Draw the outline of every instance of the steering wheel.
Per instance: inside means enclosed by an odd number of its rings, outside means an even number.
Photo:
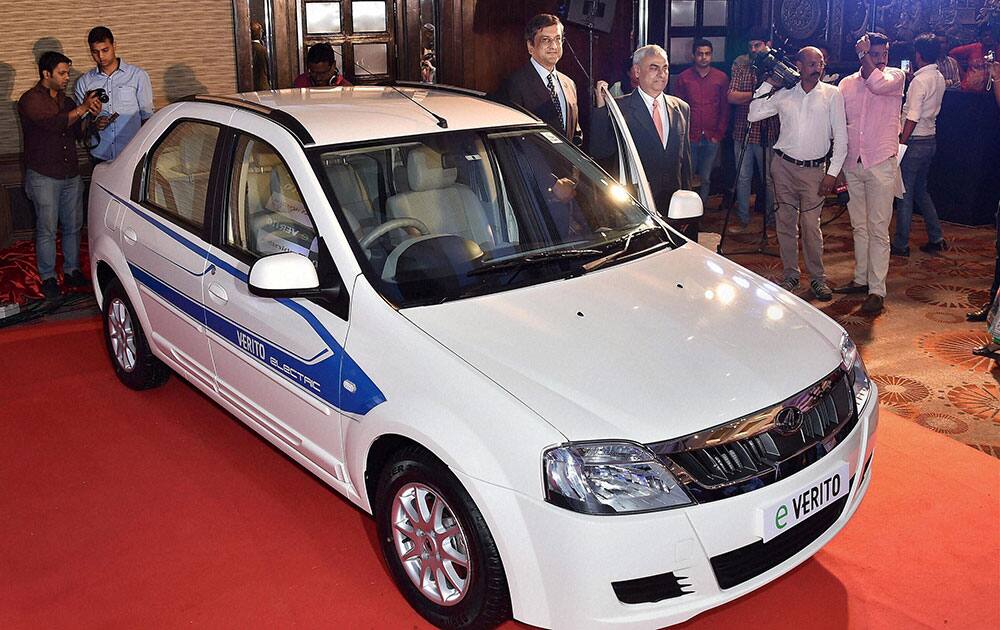
[[[407,217],[403,217],[390,220],[380,224],[362,238],[359,242],[360,247],[367,250],[380,238],[392,230],[412,227],[416,229],[423,235],[429,235],[430,231],[424,223],[418,219]]]

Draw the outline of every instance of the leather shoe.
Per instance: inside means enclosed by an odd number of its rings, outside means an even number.
[[[990,348],[991,343],[977,347],[972,350],[973,355],[985,357],[1000,362],[1000,353]]]
[[[882,296],[875,294],[869,294],[862,305],[860,309],[861,312],[867,314],[876,314],[881,312],[884,307],[884,299]]]
[[[935,242],[929,242],[919,247],[920,250],[926,253],[935,253],[943,251],[949,249],[947,243],[943,238],[939,241]]]
[[[898,248],[894,246],[890,246],[890,253],[892,256],[909,257],[910,255],[910,249],[908,246],[903,248]]]
[[[991,304],[990,303],[986,303],[979,309],[966,314],[966,320],[970,322],[983,322],[987,321],[987,318]]]
[[[832,289],[833,293],[844,294],[855,294],[868,293],[869,287],[868,285],[860,285],[853,281],[849,283]]]

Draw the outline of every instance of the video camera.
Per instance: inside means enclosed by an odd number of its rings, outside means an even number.
[[[751,62],[751,66],[760,80],[770,77],[777,78],[781,83],[780,89],[792,89],[800,80],[800,74],[795,66],[794,58],[784,50],[781,47],[754,54]]]

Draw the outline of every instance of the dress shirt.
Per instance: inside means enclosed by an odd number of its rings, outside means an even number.
[[[836,177],[840,173],[847,154],[847,131],[843,96],[837,87],[820,82],[807,94],[798,82],[794,88],[777,90],[770,98],[751,101],[747,120],[754,122],[778,114],[781,126],[780,134],[774,148],[795,159],[802,160],[814,160],[823,158],[829,153],[833,137],[833,151],[827,174]],[[755,97],[764,95],[776,88],[765,82],[755,93]]]
[[[937,68],[936,64],[930,64],[919,69],[914,75],[906,94],[906,100],[902,110],[903,118],[917,123],[910,137],[917,137],[934,136],[936,132],[936,119],[941,109],[941,105],[945,89],[945,80]]]
[[[906,75],[900,69],[888,67],[884,71],[875,68],[866,80],[859,71],[843,79],[838,86],[843,98],[846,114],[848,138],[847,164],[853,166],[860,157],[863,168],[868,169],[897,154],[900,129],[899,117]]]
[[[673,95],[689,103],[691,114],[689,134],[691,142],[699,142],[703,136],[711,142],[719,143],[724,136],[728,125],[729,109],[727,98],[730,81],[724,72],[710,67],[706,76],[702,77],[694,66],[680,73],[675,82]]]
[[[778,117],[772,116],[762,121],[747,124],[747,118],[749,110],[749,102],[733,106],[733,138],[736,143],[741,143],[749,129],[749,136],[748,143],[770,147],[776,142],[780,128]],[[731,69],[732,78],[730,84],[730,90],[740,92],[753,92],[757,81],[757,76],[750,64],[749,55],[740,55],[734,62]]]
[[[663,143],[664,149],[669,138],[670,128],[666,112],[666,102],[662,92],[656,98],[659,102],[659,113],[663,126],[664,134]],[[635,88],[643,100],[650,114],[650,118],[652,121],[653,109],[653,104],[654,98],[650,96],[640,88]]]
[[[54,99],[49,90],[40,81],[21,96],[17,105],[23,134],[25,167],[44,176],[57,179],[66,179],[79,175],[76,140],[82,136],[82,122],[78,120],[69,126],[69,113],[78,106],[61,90]]]
[[[97,88],[105,88],[109,97],[109,102],[103,105],[102,115],[119,114],[118,118],[100,132],[100,143],[90,151],[94,157],[106,161],[115,159],[138,131],[142,122],[153,115],[153,95],[150,80],[147,73],[137,66],[131,65],[119,58],[119,67],[110,75],[105,75],[97,67],[78,78],[75,89],[77,101],[82,103],[87,92]]]
[[[530,59],[533,66],[540,76],[544,86],[548,91],[548,78],[551,73],[552,79],[560,105],[562,120],[562,128],[566,129],[567,104],[557,70],[553,69],[551,72],[541,65],[533,57]],[[571,138],[574,134],[570,133]]]

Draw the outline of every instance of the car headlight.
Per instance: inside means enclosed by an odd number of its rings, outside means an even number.
[[[863,409],[871,394],[871,383],[856,345],[845,332],[842,338],[841,345],[842,367],[847,373],[854,394],[858,413]]]
[[[546,500],[555,505],[585,514],[619,514],[659,510],[691,504],[692,500],[677,480],[664,465],[659,462],[651,451],[640,445],[627,442],[604,442],[600,443],[576,443],[553,448],[545,452],[543,459]]]

